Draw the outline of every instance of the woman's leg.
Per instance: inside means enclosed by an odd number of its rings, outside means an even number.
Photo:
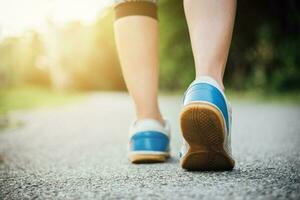
[[[236,6],[236,0],[184,0],[184,7],[189,29],[196,68],[196,79],[202,76],[209,76],[215,79],[224,90],[223,81],[223,76],[228,55],[229,47],[231,42]]]
[[[129,160],[133,163],[163,162],[169,157],[169,140],[170,130],[168,122],[164,122],[161,116],[158,104],[157,96],[158,90],[158,26],[155,0],[117,0],[121,2],[115,6],[116,20],[114,24],[116,42],[123,73],[127,87],[131,96],[133,97],[136,108],[138,121],[132,124],[129,130],[130,137],[129,142],[129,153],[128,151]]]
[[[157,99],[158,87],[158,22],[156,16],[156,4],[149,1],[127,2],[129,1],[119,4],[115,7],[116,19],[114,26],[117,49],[119,56],[125,81],[130,94],[133,98],[136,108],[137,118],[140,119],[151,118],[163,122],[160,112]]]
[[[236,4],[236,0],[184,0],[184,6],[190,34],[196,68],[196,81],[191,84],[185,93],[184,102],[184,106],[180,115],[180,119],[182,134],[185,140],[181,152],[181,165],[184,169],[195,170],[231,170],[234,166],[234,161],[232,157],[230,140],[231,134],[231,110],[230,105],[223,92],[224,88],[223,83],[223,75],[227,59],[232,33]]]

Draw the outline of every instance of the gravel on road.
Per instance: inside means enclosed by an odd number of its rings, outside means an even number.
[[[181,143],[178,115],[181,105],[180,97],[172,96],[165,96],[160,98],[161,106],[164,116],[171,121],[172,129],[172,140],[171,144],[172,156],[167,163],[131,165],[127,159],[126,154],[129,125],[134,117],[133,104],[126,93],[97,93],[91,95],[86,101],[60,107],[11,113],[10,117],[22,122],[23,126],[6,129],[0,133],[0,154],[2,158],[0,165],[0,199],[181,199],[300,199],[300,105],[293,105],[240,102],[233,102],[233,130],[232,137],[233,153],[236,160],[236,166],[233,171],[223,172],[188,172],[180,168],[179,161],[179,151]]]

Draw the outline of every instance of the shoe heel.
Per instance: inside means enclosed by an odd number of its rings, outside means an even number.
[[[184,169],[191,170],[231,170],[234,166],[234,162],[226,152],[224,149],[225,131],[226,127],[220,111],[213,106],[208,104],[202,103],[192,103],[186,106],[185,106],[180,115],[180,120],[182,132],[184,138],[190,147],[188,152],[181,160],[181,165]]]
[[[166,135],[158,134],[153,134],[149,133],[151,134],[138,135],[133,137],[131,140],[130,146],[131,150],[129,154],[129,158],[132,163],[145,163],[162,162],[166,160],[169,156],[169,140]]]

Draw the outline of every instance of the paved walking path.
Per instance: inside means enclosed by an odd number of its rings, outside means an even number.
[[[23,121],[24,127],[6,129],[0,133],[0,154],[3,158],[0,168],[0,199],[151,199],[275,199],[300,199],[300,106],[246,103],[233,103],[233,151],[237,164],[234,170],[229,172],[187,172],[180,168],[178,161],[178,153],[181,143],[178,122],[178,115],[180,107],[180,97],[161,97],[161,106],[164,114],[171,122],[173,130],[172,134],[172,158],[165,164],[133,165],[128,162],[126,156],[127,135],[128,125],[134,116],[133,107],[129,98],[126,94],[118,93],[98,93],[90,96],[86,101],[55,108],[13,113],[11,117]]]

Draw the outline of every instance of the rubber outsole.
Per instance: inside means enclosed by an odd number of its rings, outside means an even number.
[[[165,162],[169,157],[168,155],[152,154],[133,154],[129,156],[130,162],[136,164],[151,163],[158,163]]]
[[[192,103],[184,107],[180,115],[180,120],[182,133],[185,140],[189,145],[189,150],[180,161],[182,168],[189,170],[196,171],[208,171],[231,170],[235,165],[234,161],[229,154],[225,151],[224,147],[225,137],[225,126],[223,118],[219,110],[211,105],[197,102],[198,103]]]

